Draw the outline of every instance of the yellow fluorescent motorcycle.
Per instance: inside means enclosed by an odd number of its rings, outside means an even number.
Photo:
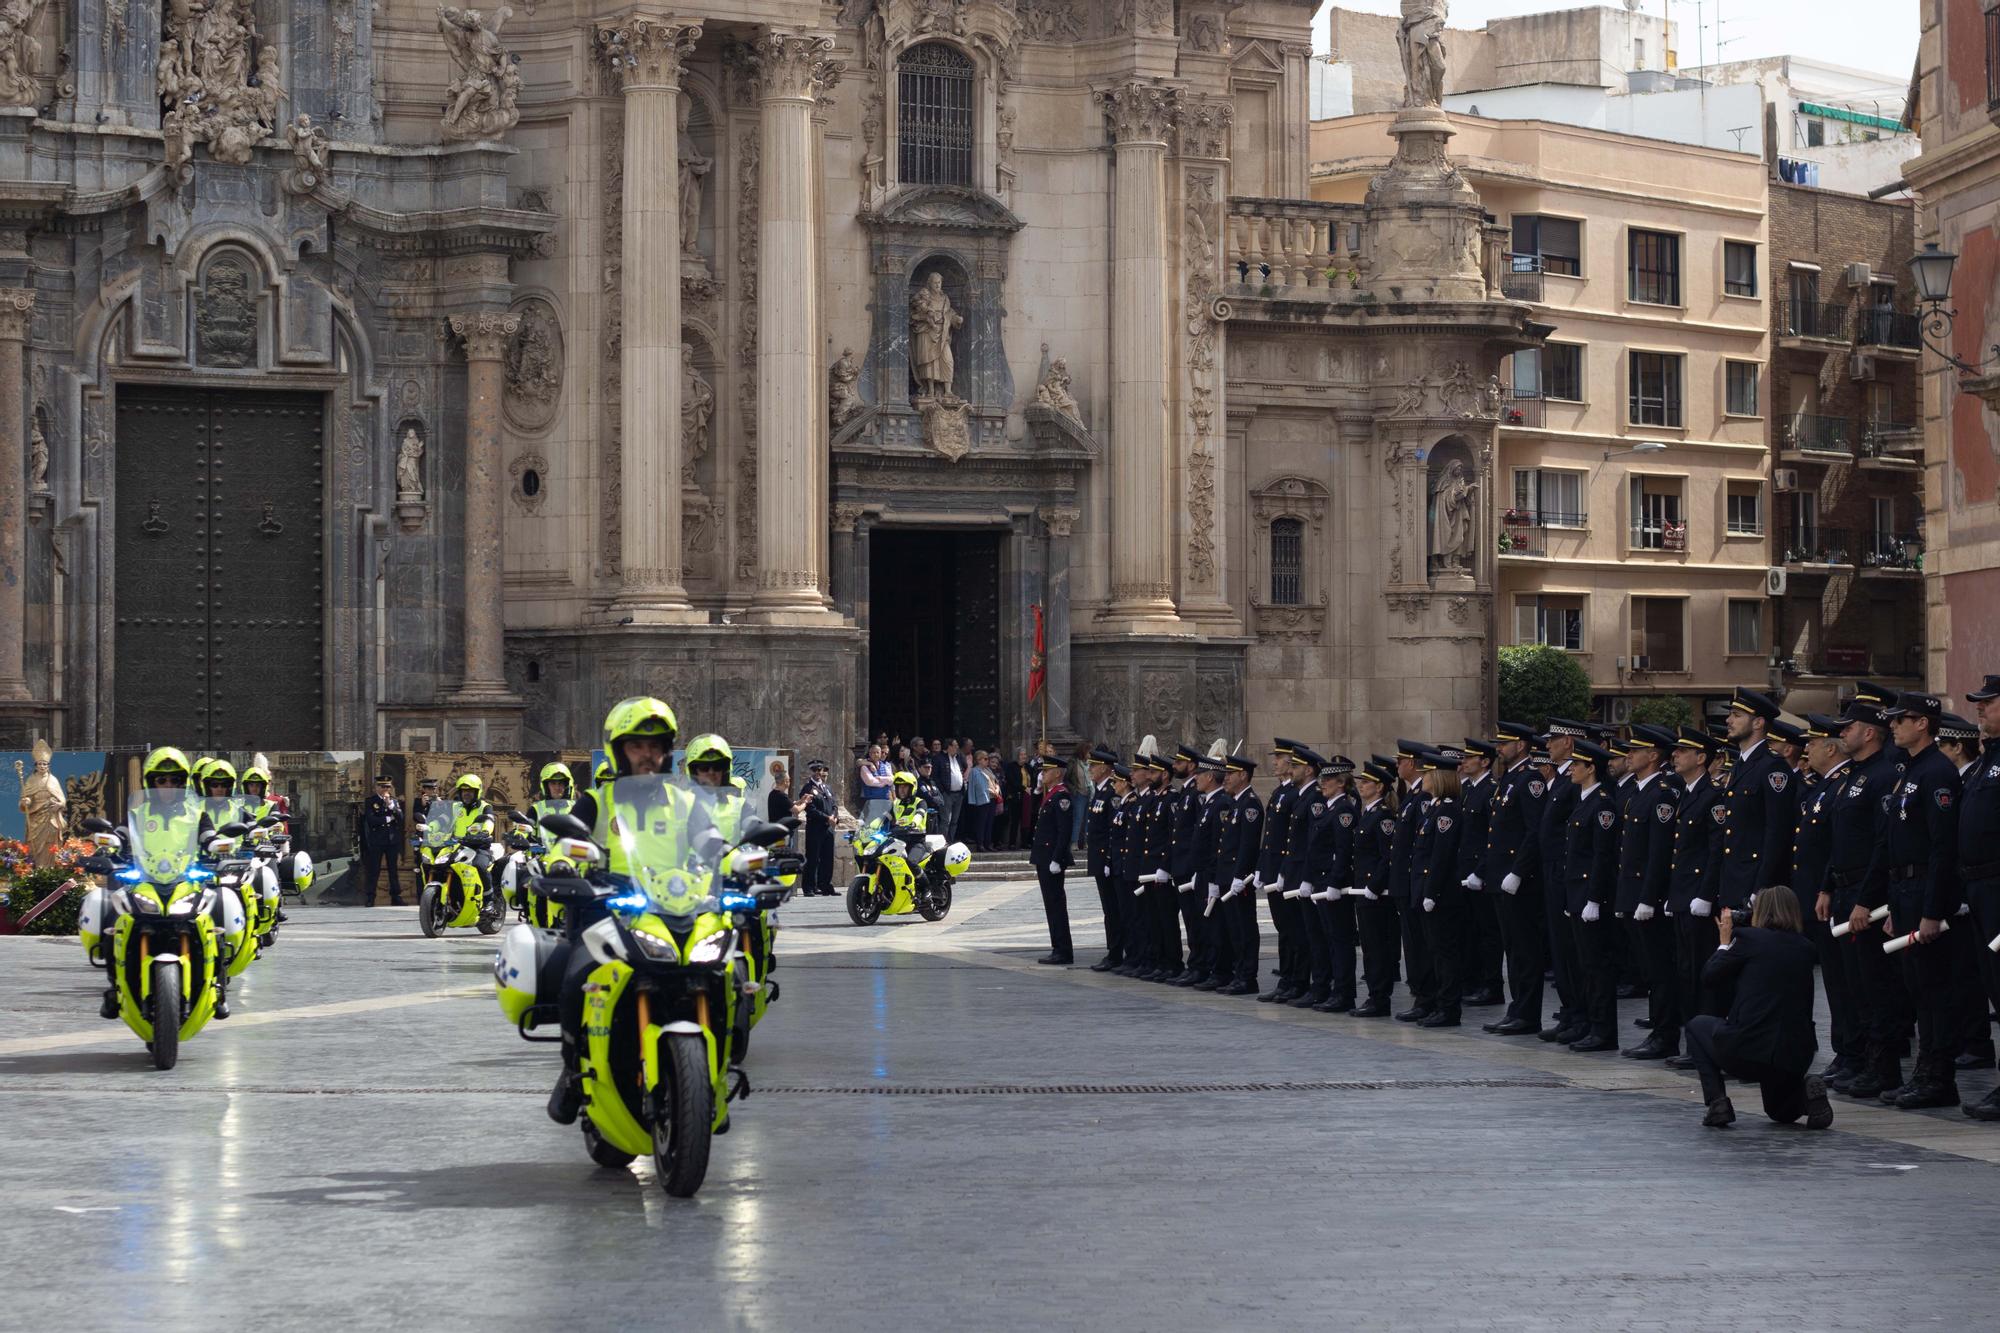
[[[122,833],[99,818],[84,823],[104,848],[107,836],[120,842],[119,854],[91,857],[84,869],[110,877],[108,884],[87,893],[78,928],[87,953],[106,960],[116,1013],[148,1046],[157,1069],[171,1069],[177,1061],[180,1043],[198,1033],[214,1015],[230,958],[251,945],[248,922],[237,894],[216,884],[214,871],[200,864],[201,800],[179,788],[148,788],[133,796]]]
[[[862,829],[846,834],[855,854],[858,872],[849,888],[846,899],[849,916],[857,925],[872,925],[881,917],[919,913],[928,921],[941,921],[950,910],[954,881],[971,864],[970,850],[962,843],[948,843],[942,835],[932,833],[905,837],[880,818]]]
[[[454,832],[453,806],[447,802],[435,803],[420,837],[424,884],[419,903],[419,924],[426,937],[436,937],[448,928],[477,927],[481,934],[497,933],[504,910],[499,893],[488,894],[478,863],[492,840],[484,834],[472,834],[460,839]]]
[[[592,868],[586,877],[543,875],[536,890],[563,905],[571,947],[586,949],[594,965],[584,982],[584,1047],[579,1053],[585,1103],[579,1120],[590,1157],[601,1165],[619,1167],[650,1153],[667,1194],[691,1198],[705,1179],[712,1135],[728,1131],[727,1101],[749,1094],[748,1079],[730,1061],[744,969],[739,967],[745,932],[760,910],[759,897],[729,889],[731,878],[762,871],[762,849],[786,838],[783,826],[749,820],[733,850],[706,822],[713,789],[692,787],[681,777],[653,775],[621,778],[611,787],[611,833],[625,871]],[[504,936],[494,964],[499,1004],[525,1038],[541,1023],[554,1024],[557,996],[543,992],[556,979],[540,977],[554,943],[551,934],[520,924]],[[555,852],[578,867],[603,867],[608,859],[573,815],[549,815],[542,824],[555,838]],[[770,903],[774,908],[788,890],[778,887]]]

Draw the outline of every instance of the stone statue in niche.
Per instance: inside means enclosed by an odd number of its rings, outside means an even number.
[[[836,431],[865,409],[858,392],[860,367],[851,348],[843,348],[841,355],[833,364],[829,372],[829,417],[832,428]]]
[[[1443,42],[1446,20],[1446,0],[1402,0],[1397,39],[1406,80],[1405,107],[1435,107],[1441,105],[1446,75],[1446,54]]]
[[[963,317],[955,311],[944,288],[942,274],[932,272],[924,285],[911,299],[910,336],[912,373],[917,385],[919,398],[934,398],[947,403],[955,401],[951,391],[956,369],[951,337],[964,323]]]
[[[31,494],[47,494],[51,491],[48,476],[50,464],[50,450],[40,419],[32,421],[29,442],[28,473],[29,489]]]
[[[0,106],[38,106],[42,91],[34,76],[41,48],[32,31],[46,0],[0,0]]]
[[[399,499],[405,501],[421,501],[423,497],[421,469],[424,446],[422,439],[415,427],[408,427],[399,446],[396,467],[396,477]]]
[[[438,29],[459,72],[448,87],[441,122],[442,137],[447,141],[489,139],[505,133],[518,122],[519,73],[511,54],[500,43],[498,32],[512,12],[506,5],[496,10],[490,24],[478,9],[441,6],[437,9]]]
[[[1474,555],[1476,522],[1474,507],[1476,488],[1463,461],[1455,459],[1446,466],[1432,493],[1433,560],[1436,571],[1442,573],[1470,573]]]
[[[685,486],[697,486],[696,466],[710,449],[709,425],[714,412],[716,399],[711,386],[695,367],[691,349],[684,345],[682,359],[682,396],[681,400],[682,450],[682,481]]]
[[[688,130],[692,108],[691,100],[684,94],[679,98],[678,122],[679,202],[681,245],[683,256],[698,257],[701,208],[705,178],[713,168],[714,160],[703,154]]]
[[[248,271],[238,263],[224,260],[209,267],[196,315],[196,338],[199,363],[213,367],[240,368],[253,366],[256,361],[257,320],[256,305]]]
[[[1037,405],[1059,412],[1081,425],[1080,407],[1073,394],[1071,378],[1064,358],[1058,357],[1049,362],[1047,370],[1036,390]]]

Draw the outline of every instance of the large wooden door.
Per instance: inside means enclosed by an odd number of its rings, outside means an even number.
[[[170,744],[208,749],[314,749],[324,745],[322,490],[323,399],[316,394],[126,386],[117,393],[114,738],[117,745]]]
[[[870,730],[935,739],[970,736],[978,743],[990,743],[999,737],[999,585],[1000,535],[988,532],[877,529],[871,533],[870,616]]]

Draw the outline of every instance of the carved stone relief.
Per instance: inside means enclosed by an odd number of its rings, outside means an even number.
[[[0,106],[38,106],[41,99],[41,89],[36,77],[42,45],[33,34],[46,0],[11,0],[0,7]]]
[[[156,83],[161,103],[166,168],[179,173],[190,161],[195,144],[205,145],[215,160],[243,166],[251,160],[255,144],[275,132],[277,108],[285,92],[279,78],[278,48],[260,41],[251,0],[179,0],[164,7]]]
[[[519,119],[517,103],[521,83],[517,62],[499,41],[499,30],[512,11],[503,4],[489,20],[480,10],[446,5],[437,8],[438,29],[458,72],[447,87],[440,124],[442,137],[447,141],[494,139],[513,127]]]
[[[258,331],[258,308],[249,261],[228,256],[215,260],[207,268],[195,315],[197,361],[201,365],[224,368],[253,367],[257,361]]]
[[[564,361],[562,335],[554,307],[537,296],[518,301],[513,309],[520,318],[520,327],[508,344],[505,355],[505,411],[511,423],[522,430],[533,431],[544,429],[553,421],[560,403]]]
[[[546,498],[549,464],[547,459],[535,451],[528,451],[516,456],[509,467],[512,500],[527,514],[538,514]]]

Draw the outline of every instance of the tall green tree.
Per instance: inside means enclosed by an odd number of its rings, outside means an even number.
[[[1507,645],[1499,649],[1498,692],[1500,717],[1539,727],[1550,715],[1581,720],[1588,715],[1593,700],[1589,678],[1580,664],[1569,654],[1549,645]]]

